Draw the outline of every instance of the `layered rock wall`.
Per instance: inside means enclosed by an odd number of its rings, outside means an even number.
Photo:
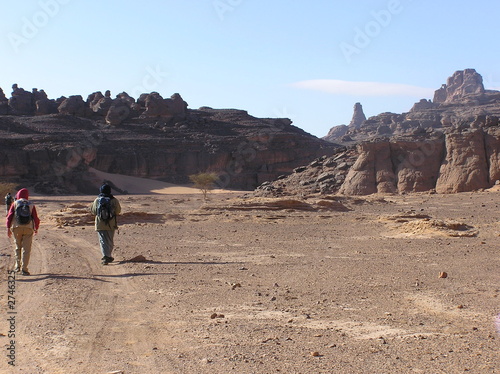
[[[319,159],[306,166],[295,169],[293,174],[271,183],[266,183],[257,189],[257,194],[280,196],[314,194],[314,193],[327,194],[361,195],[423,192],[452,193],[475,191],[492,187],[500,178],[500,127],[487,127],[449,130],[446,134],[437,132],[412,138],[395,138],[362,143],[355,146],[342,149],[336,154],[328,158]]]
[[[220,176],[219,187],[247,190],[251,190],[263,182],[291,172],[296,167],[325,154],[331,154],[335,146],[306,133],[291,124],[289,119],[261,119],[250,116],[246,111],[208,109],[200,110],[186,110],[176,98],[170,104],[173,111],[187,111],[184,120],[174,123],[166,117],[157,118],[139,117],[117,126],[106,126],[103,122],[77,116],[72,113],[34,116],[0,116],[0,179],[35,186],[35,191],[45,193],[72,192],[95,193],[95,187],[90,181],[89,168],[94,168],[103,172],[155,179],[178,184],[189,183],[189,175],[207,171],[214,172]],[[67,108],[81,108],[82,99],[77,97]],[[97,95],[96,104],[104,98]],[[108,108],[108,116],[114,105]]]
[[[449,133],[438,139],[416,142],[402,141],[385,141],[358,145],[359,156],[356,162],[350,170],[339,192],[348,195],[362,195],[374,193],[388,193],[397,192],[401,193],[420,192],[434,190],[439,193],[454,193],[479,190],[491,187],[500,177],[499,161],[500,153],[500,138],[480,129],[470,131]]]

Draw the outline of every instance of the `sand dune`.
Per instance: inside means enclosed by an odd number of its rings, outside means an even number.
[[[133,194],[182,194],[199,194],[201,193],[199,189],[189,186],[178,185],[161,181],[144,178],[127,176],[126,175],[106,173],[89,167],[90,172],[96,176],[94,180],[97,188],[101,184],[103,180],[108,180],[114,183],[119,188]],[[229,191],[218,189],[213,189],[210,193],[216,193],[227,192]]]

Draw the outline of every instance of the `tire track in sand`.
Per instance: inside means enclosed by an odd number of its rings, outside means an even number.
[[[55,229],[49,228],[34,241],[30,270],[33,275],[29,277],[18,276],[19,314],[17,353],[19,370],[29,368],[30,374],[80,372],[107,372],[115,370],[123,370],[128,373],[174,373],[180,371],[175,369],[168,354],[159,355],[156,348],[162,331],[156,323],[158,316],[149,320],[144,318],[144,294],[138,281],[141,275],[123,272],[125,268],[117,264],[102,266],[99,261],[97,238],[92,242]]]

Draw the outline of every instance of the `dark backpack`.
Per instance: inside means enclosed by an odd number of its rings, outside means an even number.
[[[23,225],[29,224],[31,221],[31,216],[30,205],[29,201],[25,200],[18,200],[16,204],[17,204],[15,211],[15,217],[18,224]]]
[[[115,218],[115,212],[113,206],[111,202],[112,198],[105,196],[101,196],[98,201],[97,210],[97,214],[99,218],[109,224],[109,222],[114,216]]]

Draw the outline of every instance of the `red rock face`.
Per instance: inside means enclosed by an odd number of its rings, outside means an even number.
[[[69,192],[93,193],[95,188],[90,182],[89,167],[106,172],[156,179],[179,184],[189,183],[188,175],[210,170],[220,175],[219,187],[251,190],[263,182],[291,172],[296,167],[325,154],[331,154],[335,146],[319,139],[291,125],[291,121],[287,119],[259,119],[237,110],[207,110],[186,110],[183,118],[167,121],[163,118],[137,118],[117,126],[106,126],[103,119],[98,120],[62,114],[31,116],[0,116],[0,178],[11,181],[21,181],[34,185],[37,191],[46,193]],[[108,120],[112,111],[113,105],[108,112]]]
[[[436,181],[444,154],[444,144],[443,139],[438,139],[422,141],[399,141],[390,144],[392,156],[396,165],[397,189],[398,193],[431,191],[435,187]]]
[[[451,130],[446,134],[404,140],[396,139],[368,142],[347,149],[343,149],[331,157],[324,157],[306,166],[296,169],[294,173],[286,178],[262,185],[255,194],[277,196],[317,193],[327,194],[364,195],[379,193],[406,193],[432,191],[440,193],[453,193],[471,191],[492,187],[500,177],[500,129],[495,127],[484,129]]]
[[[489,169],[485,149],[485,133],[481,130],[469,131],[471,132],[447,134],[446,139],[446,154],[440,168],[439,175],[436,185],[436,192],[441,193],[450,193],[472,191],[490,187]]]
[[[491,168],[489,159],[498,160],[499,139],[480,130],[467,132],[447,134],[444,139],[438,139],[426,142],[384,142],[364,144],[358,148],[359,157],[347,176],[339,192],[348,195],[362,195],[372,193],[391,193],[396,191],[403,193],[429,191],[434,189],[439,193],[453,193],[478,190],[492,186],[498,173],[498,166]],[[485,149],[485,140],[487,136],[491,151],[488,159]]]

